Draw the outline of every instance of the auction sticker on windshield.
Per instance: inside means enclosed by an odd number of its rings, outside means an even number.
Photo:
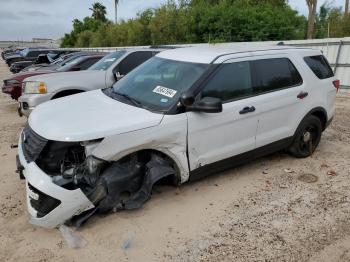
[[[160,86],[158,86],[152,91],[155,93],[160,94],[164,96],[172,98],[176,95],[177,91],[175,90]]]

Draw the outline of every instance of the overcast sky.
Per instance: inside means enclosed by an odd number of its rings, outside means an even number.
[[[81,19],[92,14],[89,8],[92,4],[98,0],[0,0],[0,40],[29,40],[34,37],[45,38],[52,38],[56,39],[61,37],[66,33],[71,31],[72,27],[71,21],[75,18]],[[121,0],[119,10],[119,18],[127,19],[135,16],[137,12],[141,11],[149,7],[156,7],[167,0]],[[302,14],[307,15],[306,0],[289,0],[290,5]],[[114,8],[113,6],[114,0],[100,0],[107,8],[109,20],[114,20]],[[334,5],[338,6],[342,6],[345,0],[333,0]],[[325,2],[327,0],[319,0],[319,6]]]

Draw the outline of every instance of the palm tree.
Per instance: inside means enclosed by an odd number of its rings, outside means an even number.
[[[118,7],[120,0],[114,0],[115,2],[115,23],[117,23],[117,21],[118,15],[117,17],[118,11]]]
[[[314,25],[316,16],[317,4],[317,0],[306,0],[307,5],[309,10],[308,19],[307,40],[308,39],[312,39],[313,37],[314,29]]]
[[[107,20],[106,17],[107,12],[106,11],[106,7],[100,3],[99,2],[95,2],[92,6],[93,7],[88,9],[92,11],[92,17],[97,20],[99,20],[105,22]]]

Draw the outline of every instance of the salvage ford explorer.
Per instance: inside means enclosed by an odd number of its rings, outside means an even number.
[[[18,171],[26,180],[27,202],[32,224],[54,229],[67,222],[80,226],[94,214],[141,207],[151,196],[153,184],[162,181],[177,185],[236,165],[275,151],[285,149],[294,156],[299,158],[311,156],[319,144],[322,133],[332,120],[336,94],[339,84],[321,51],[283,46],[268,46],[256,48],[246,46],[234,45],[229,47],[216,46],[185,48],[162,52],[134,70],[110,88],[83,93],[43,104],[33,111],[19,141]]]

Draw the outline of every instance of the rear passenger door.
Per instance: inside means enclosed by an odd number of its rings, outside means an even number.
[[[287,56],[271,56],[267,57],[261,57],[257,60],[251,61],[253,76],[255,80],[253,89],[256,96],[256,108],[258,116],[258,125],[256,137],[256,147],[258,148],[279,141],[282,143],[284,139],[293,136],[295,129],[295,122],[299,121],[300,115],[304,113],[303,105],[304,101],[308,99],[304,84],[301,76],[291,58]],[[297,98],[302,94],[306,96],[302,98]]]

